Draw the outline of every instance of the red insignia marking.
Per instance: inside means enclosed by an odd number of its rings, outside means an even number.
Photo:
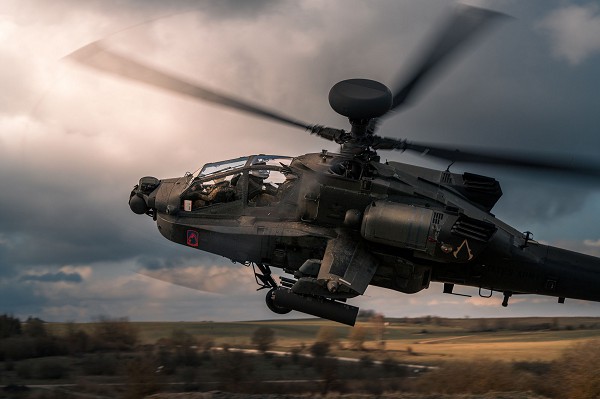
[[[187,245],[190,246],[194,247],[198,247],[199,243],[199,234],[197,231],[193,230],[187,230]]]

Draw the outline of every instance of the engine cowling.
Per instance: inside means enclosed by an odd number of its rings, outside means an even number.
[[[364,239],[376,243],[403,249],[413,250],[414,256],[442,262],[461,263],[471,261],[484,249],[498,228],[492,223],[470,217],[456,209],[432,209],[427,207],[387,201],[377,201],[370,204],[365,210],[361,226],[361,234]]]
[[[434,211],[428,208],[414,206],[395,202],[378,201],[372,203],[366,208],[361,227],[361,235],[367,240],[374,242],[398,247],[414,249],[423,251],[426,250],[431,228]]]

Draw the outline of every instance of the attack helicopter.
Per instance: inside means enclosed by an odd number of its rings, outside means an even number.
[[[260,154],[207,164],[197,171],[173,178],[143,177],[130,193],[129,206],[135,214],[151,216],[163,237],[181,245],[215,254],[254,268],[258,289],[267,289],[266,306],[279,315],[294,310],[349,325],[355,324],[359,308],[347,303],[373,285],[411,295],[428,288],[433,281],[443,283],[443,293],[454,294],[455,285],[478,287],[480,293],[502,292],[504,307],[515,294],[549,295],[564,304],[566,297],[600,302],[600,259],[536,242],[529,232],[521,232],[498,219],[490,212],[503,193],[497,179],[468,172],[453,173],[392,161],[382,162],[378,151],[408,151],[453,162],[485,164],[562,172],[598,177],[600,170],[589,165],[538,157],[468,150],[378,136],[375,132],[384,119],[402,110],[417,88],[460,48],[506,16],[497,12],[461,5],[448,19],[409,72],[392,90],[374,79],[348,79],[335,84],[328,93],[331,108],[349,119],[350,130],[308,124],[275,111],[207,88],[161,71],[106,48],[101,42],[95,42],[74,52],[68,58],[98,70],[305,130],[309,133],[340,144],[339,154],[325,151],[292,157]],[[271,268],[282,269],[288,276],[274,279]]]

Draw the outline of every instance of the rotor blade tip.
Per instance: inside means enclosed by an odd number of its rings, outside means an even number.
[[[105,47],[101,43],[101,41],[95,41],[84,46],[65,56],[64,59],[67,59],[82,63],[83,63],[90,58],[99,53],[105,51]]]
[[[515,18],[510,15],[502,12],[481,7],[471,5],[462,3],[457,4],[457,12],[462,13],[469,13],[475,16],[483,17],[489,19],[510,19]]]

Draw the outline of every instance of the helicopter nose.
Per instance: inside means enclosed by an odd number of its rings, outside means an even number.
[[[149,202],[152,202],[149,197],[154,190],[159,186],[160,182],[157,178],[147,176],[141,178],[138,185],[134,186],[134,187],[130,194],[129,203],[130,208],[134,213],[142,215],[143,214],[148,214],[153,206],[150,206]]]

